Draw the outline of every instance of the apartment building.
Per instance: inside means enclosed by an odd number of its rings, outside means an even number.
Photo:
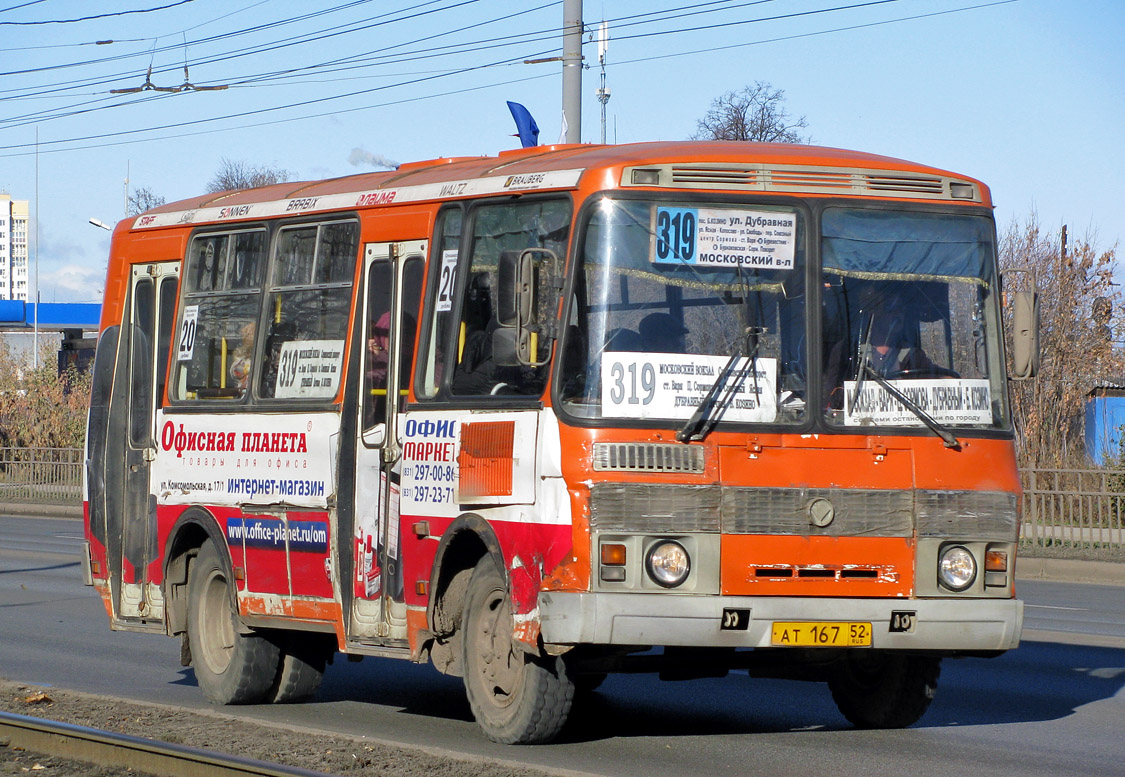
[[[28,300],[29,290],[29,241],[28,237],[29,219],[28,200],[15,200],[8,194],[0,193],[0,300]]]

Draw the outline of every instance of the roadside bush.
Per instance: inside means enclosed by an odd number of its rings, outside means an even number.
[[[71,368],[59,374],[57,367],[57,346],[52,343],[40,348],[39,367],[34,367],[27,356],[14,353],[9,343],[0,341],[0,447],[21,448],[78,448],[83,447],[90,388],[90,375]]]

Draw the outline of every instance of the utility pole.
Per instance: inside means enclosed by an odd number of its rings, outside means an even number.
[[[563,119],[566,127],[565,142],[570,143],[581,143],[581,92],[582,70],[582,36],[583,32],[582,11],[582,0],[564,0],[563,12],[564,16],[563,29],[563,92],[562,97]]]
[[[37,371],[39,364],[39,249],[39,138],[38,127],[36,124],[35,140],[36,144],[35,163],[35,208],[34,212],[35,224],[35,253],[34,257],[35,273],[35,297],[33,333],[33,359],[34,367]]]

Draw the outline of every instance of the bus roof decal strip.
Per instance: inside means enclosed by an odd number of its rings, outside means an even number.
[[[280,200],[210,207],[190,210],[145,214],[137,217],[133,229],[143,229],[188,224],[264,218],[314,212],[324,212],[395,203],[437,200],[511,192],[522,192],[576,187],[585,169],[566,170],[516,174],[382,189],[361,190],[346,193],[289,198]]]

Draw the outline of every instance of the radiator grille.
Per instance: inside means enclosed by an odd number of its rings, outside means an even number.
[[[648,443],[595,443],[593,454],[593,467],[597,471],[661,472],[702,474],[704,470],[704,447],[695,445]]]
[[[846,537],[931,537],[996,541],[1015,541],[1017,521],[1016,497],[1012,494],[986,492],[726,487],[715,485],[616,483],[596,483],[591,490],[591,528],[623,532],[692,531],[744,534]],[[809,503],[816,498],[830,501],[835,517],[827,526],[819,527],[810,522]]]
[[[918,491],[916,510],[919,537],[943,537],[953,539],[967,539],[1014,542],[1018,539],[1018,514],[1015,494],[1001,492]]]
[[[723,532],[734,534],[792,534],[817,536],[907,537],[913,533],[913,496],[911,491],[897,490],[821,489],[781,488],[746,488],[728,487],[723,490],[722,508]],[[826,499],[834,506],[834,521],[822,528],[811,525],[807,505],[814,499]]]
[[[681,532],[688,531],[718,533],[720,525],[720,486],[658,485],[623,483],[599,483],[592,486],[590,502],[590,525],[593,530],[627,532]]]

